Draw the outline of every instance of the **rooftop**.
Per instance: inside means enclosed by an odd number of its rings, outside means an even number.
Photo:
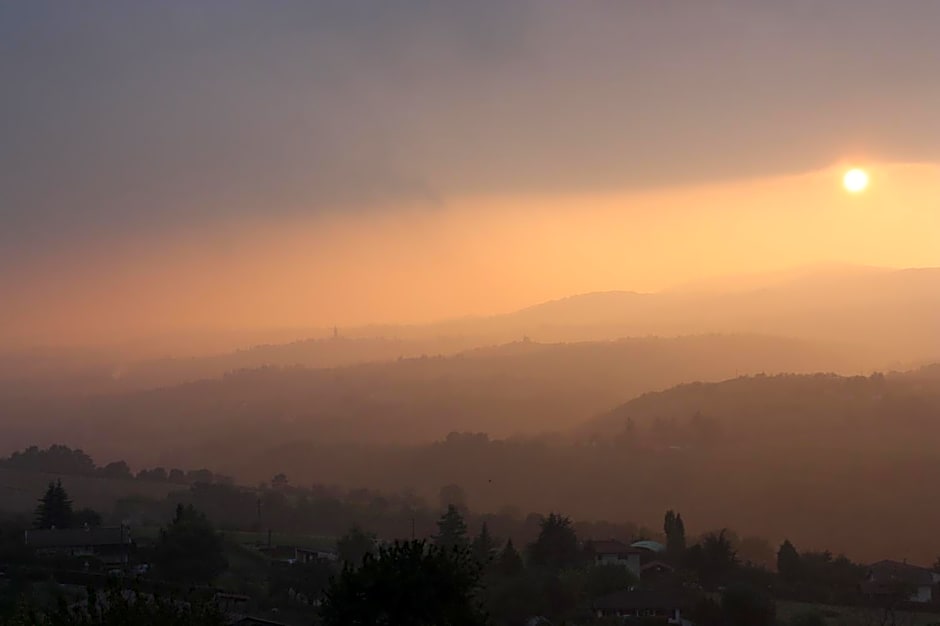
[[[928,569],[903,562],[884,560],[871,565],[869,569],[869,576],[872,582],[884,583],[889,582],[899,582],[919,586],[929,586],[937,582],[940,576]]]

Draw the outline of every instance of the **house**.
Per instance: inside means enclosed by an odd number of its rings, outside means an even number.
[[[940,575],[928,569],[903,562],[885,560],[872,564],[869,568],[867,579],[862,587],[863,592],[873,595],[897,593],[905,593],[909,602],[927,603],[932,602],[937,596],[935,592],[940,581]]]
[[[93,557],[108,565],[123,565],[128,563],[128,555],[133,544],[128,526],[111,527],[60,529],[35,529],[25,531],[25,543],[34,549],[39,556]]]
[[[605,540],[601,541],[587,541],[585,547],[591,555],[595,565],[605,565],[610,564],[624,566],[639,580],[641,575],[641,560],[642,552],[618,540]]]
[[[692,622],[682,617],[682,608],[688,604],[680,593],[668,590],[637,589],[620,591],[604,596],[593,601],[591,607],[592,612],[599,618],[622,618],[625,622],[630,619],[657,618],[668,624],[686,626],[690,626]]]
[[[214,595],[214,602],[223,613],[230,614],[245,614],[251,599],[248,595],[219,592]]]
[[[298,548],[295,548],[294,560],[298,563],[309,563],[324,560],[334,562],[338,560],[338,555],[334,552],[304,548]]]

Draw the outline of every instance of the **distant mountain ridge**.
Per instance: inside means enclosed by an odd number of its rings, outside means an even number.
[[[376,327],[366,330],[344,329],[341,335],[350,342],[351,353],[330,356],[334,344],[321,339],[252,348],[232,355],[203,359],[202,375],[217,375],[238,367],[299,364],[319,367],[433,354],[451,354],[468,349],[514,341],[526,336],[540,342],[594,341],[647,336],[680,336],[708,333],[731,334],[743,333],[782,336],[853,345],[877,352],[885,363],[908,367],[940,357],[940,268],[889,270],[878,268],[838,268],[820,273],[801,274],[765,287],[736,291],[713,291],[645,293],[618,291],[587,293],[538,304],[512,313],[486,318],[471,318],[414,327]]]
[[[514,342],[526,337],[541,343],[596,341],[648,336],[671,337],[714,333],[767,335],[838,344],[878,356],[880,367],[908,368],[940,358],[940,268],[896,270],[839,266],[816,271],[779,273],[770,277],[739,279],[736,284],[760,285],[743,289],[691,288],[655,293],[612,291],[581,294],[538,304],[508,314],[479,318],[465,318],[424,325],[340,328],[337,336],[263,345],[210,356],[119,362],[98,361],[82,369],[72,356],[56,379],[55,359],[47,354],[33,379],[13,380],[19,371],[30,371],[28,360],[14,361],[5,369],[0,358],[0,377],[20,388],[42,387],[43,381],[56,381],[60,388],[102,392],[151,388],[219,376],[238,369],[268,366],[334,367],[431,355],[452,355],[462,351]]]

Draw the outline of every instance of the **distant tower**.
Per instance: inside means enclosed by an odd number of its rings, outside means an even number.
[[[337,326],[334,326],[333,333],[333,339],[338,339],[339,335],[338,328]]]

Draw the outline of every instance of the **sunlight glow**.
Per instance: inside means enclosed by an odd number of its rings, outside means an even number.
[[[859,193],[863,191],[868,187],[869,181],[869,176],[864,170],[857,168],[849,169],[844,175],[843,180],[843,185],[848,192],[853,193]]]

